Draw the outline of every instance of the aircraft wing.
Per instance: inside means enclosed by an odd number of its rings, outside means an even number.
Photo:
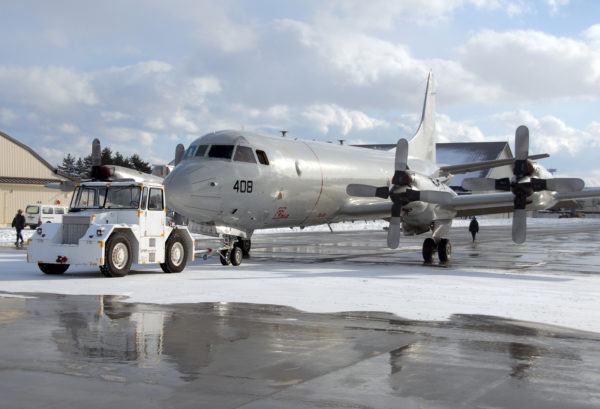
[[[576,192],[572,192],[558,193],[558,198],[561,202],[563,200],[580,199],[596,197],[600,197],[600,187],[593,187],[591,188],[584,188],[583,190]]]
[[[514,165],[515,158],[508,159],[502,159],[462,164],[441,166],[440,169],[440,174],[443,175],[454,174],[452,175],[466,173],[480,170],[510,165]],[[540,154],[536,155],[529,155],[527,159],[534,160],[545,158],[550,156],[547,154]]]
[[[504,192],[502,193],[476,194],[462,195],[454,197],[447,207],[453,208],[458,211],[456,217],[461,217],[509,212],[513,210],[514,195],[510,192]],[[389,218],[392,206],[392,202],[388,200],[379,200],[372,199],[368,200],[353,200],[345,205],[340,210],[341,214],[348,216],[382,218]]]
[[[453,208],[457,211],[456,217],[462,217],[510,212],[514,210],[514,196],[512,192],[504,192],[500,193],[472,194],[455,196],[449,206]]]

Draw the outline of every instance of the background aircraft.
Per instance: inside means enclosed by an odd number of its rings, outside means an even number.
[[[549,208],[564,199],[600,196],[600,189],[582,191],[584,184],[581,179],[555,179],[542,167],[530,161],[548,155],[528,156],[529,137],[527,127],[518,127],[516,135],[516,158],[442,167],[436,164],[435,137],[435,99],[431,73],[428,79],[421,122],[417,133],[410,141],[400,140],[394,153],[281,136],[270,136],[244,131],[220,131],[207,134],[192,142],[186,151],[178,147],[174,168],[164,180],[168,208],[191,220],[190,227],[204,234],[221,236],[226,243],[233,243],[248,254],[252,234],[257,229],[314,225],[350,220],[389,219],[388,246],[395,249],[399,244],[401,224],[404,236],[432,232],[423,242],[423,258],[430,263],[437,252],[440,262],[450,259],[451,246],[447,236],[454,217],[515,211],[513,226],[513,241],[523,243],[526,234],[525,211]],[[475,190],[504,190],[506,193],[489,193],[458,196],[448,185],[454,174],[504,165],[514,163],[514,177],[504,180],[466,180],[465,187]],[[228,264],[228,254],[222,254],[221,262]]]

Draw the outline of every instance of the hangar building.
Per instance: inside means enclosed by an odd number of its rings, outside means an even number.
[[[44,188],[45,184],[68,179],[55,173],[55,168],[51,165],[32,149],[8,135],[0,131],[0,226],[9,227],[18,209],[25,209],[26,205],[35,203],[46,204],[68,204],[71,194],[54,189]]]

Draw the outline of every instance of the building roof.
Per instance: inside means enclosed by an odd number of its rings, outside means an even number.
[[[13,177],[6,177],[0,176],[0,183],[9,184],[31,184],[44,185],[50,183],[54,183],[58,181],[58,179],[47,179],[35,178]]]
[[[53,173],[57,175],[57,179],[50,179],[10,177],[0,175],[1,180],[12,180],[10,181],[2,181],[1,183],[11,183],[34,184],[43,184],[57,181],[63,179],[74,179],[63,172],[60,171],[49,163],[36,152],[33,149],[7,134],[1,131],[0,132],[0,137],[1,137],[18,146],[29,153],[45,167]]]

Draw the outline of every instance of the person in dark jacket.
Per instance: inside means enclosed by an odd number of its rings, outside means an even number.
[[[469,230],[471,233],[473,239],[473,243],[475,241],[477,232],[479,231],[479,225],[477,220],[474,216],[469,226]]]
[[[23,238],[21,232],[24,229],[25,225],[25,218],[22,213],[24,212],[20,209],[19,209],[16,216],[14,218],[12,222],[12,228],[13,226],[16,230],[16,240],[15,244],[18,248],[19,246],[19,240],[20,242],[20,246],[24,245],[23,244]]]

